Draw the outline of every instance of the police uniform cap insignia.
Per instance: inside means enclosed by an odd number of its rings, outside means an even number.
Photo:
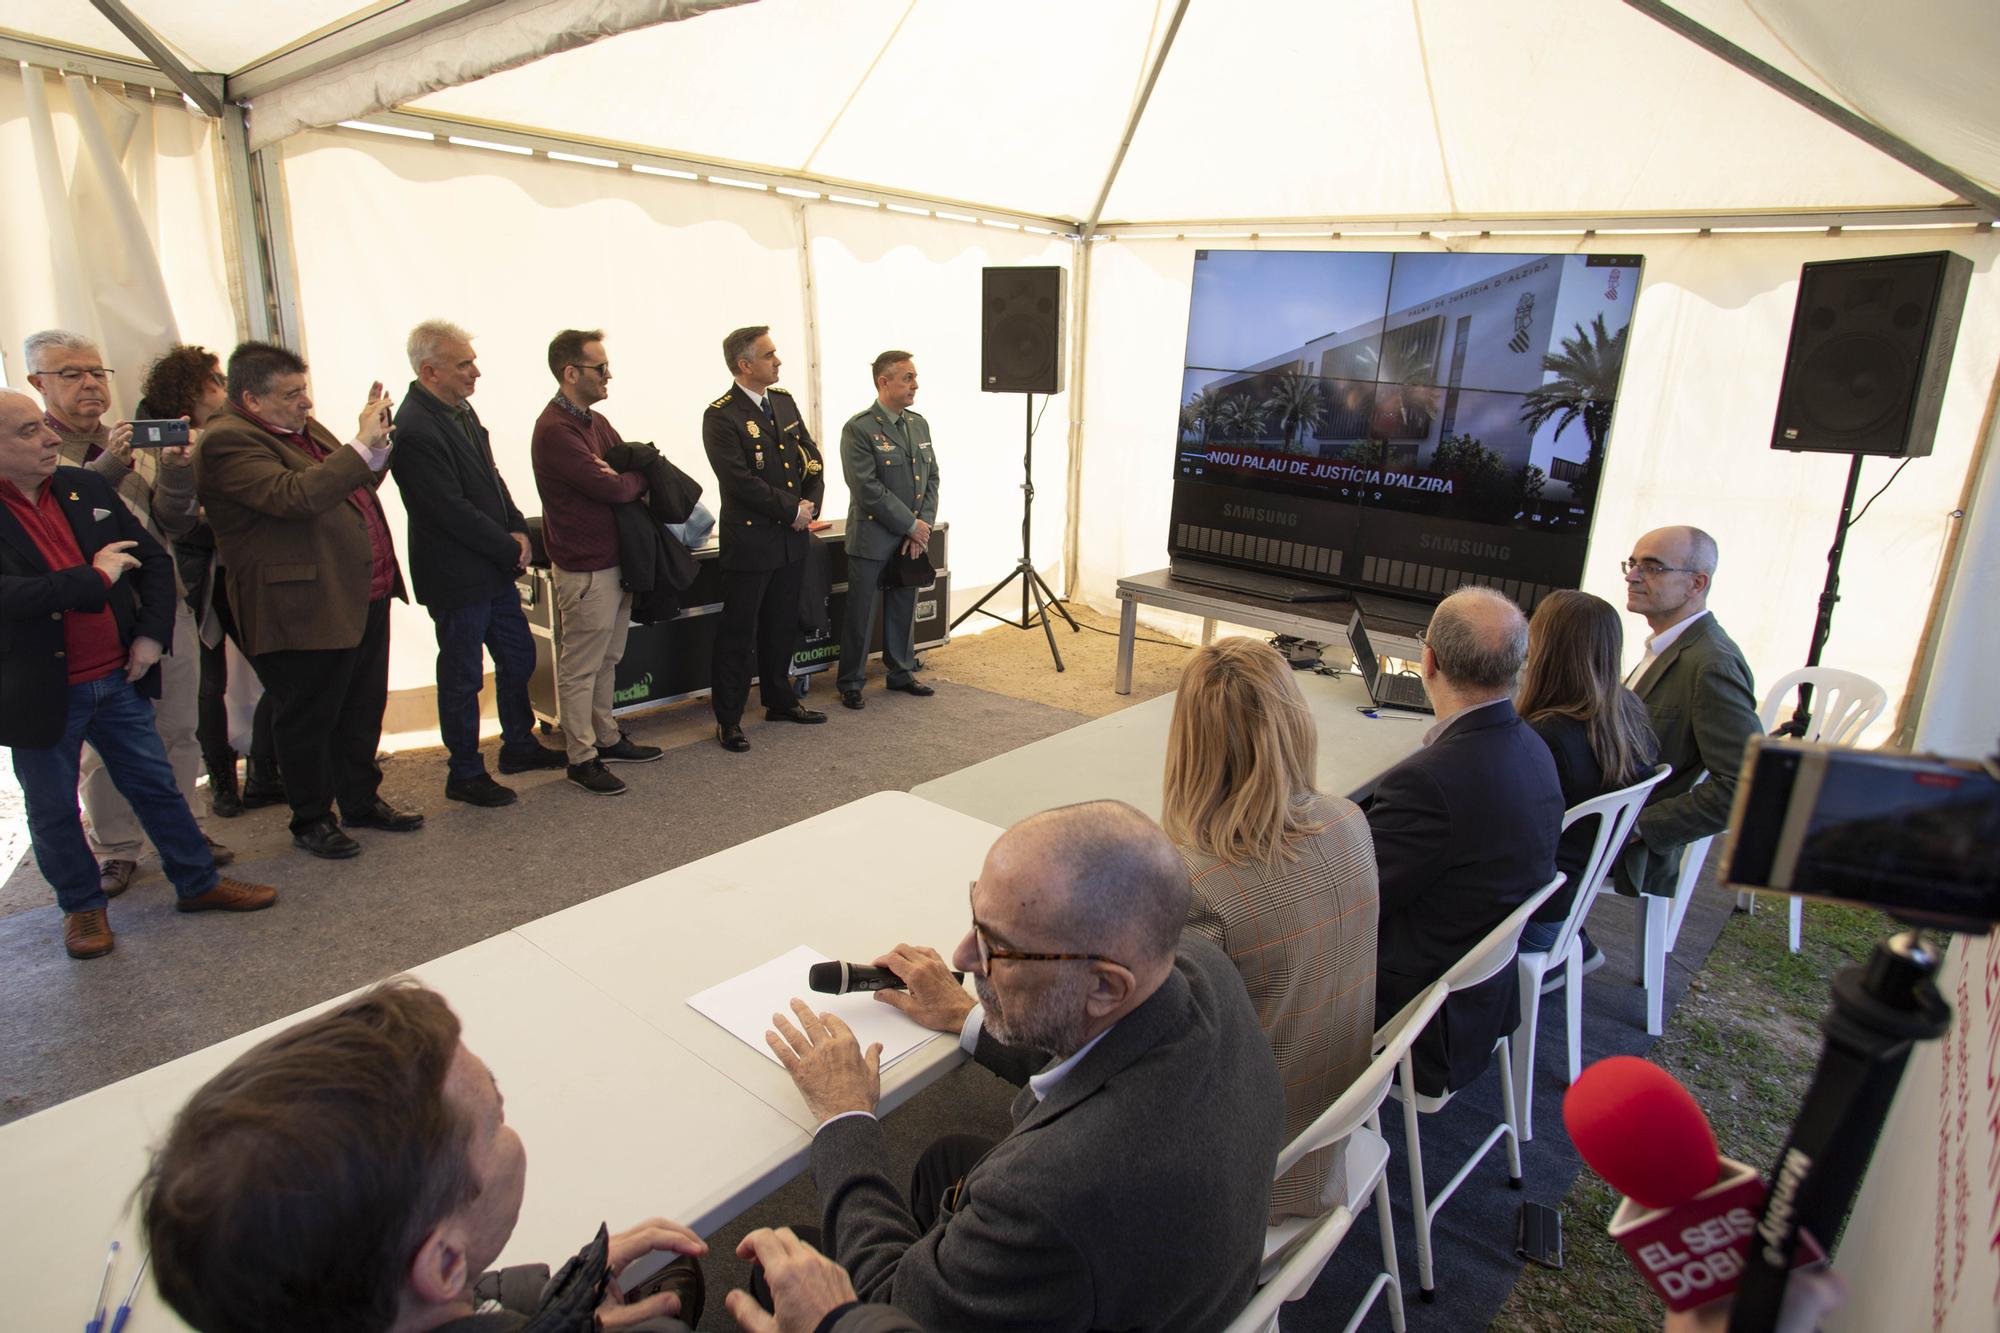
[[[753,421],[745,422],[747,431],[751,438],[756,439],[761,438],[761,431],[757,422]]]

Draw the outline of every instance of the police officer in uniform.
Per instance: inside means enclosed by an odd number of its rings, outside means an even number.
[[[895,556],[919,556],[928,545],[937,510],[938,474],[927,422],[911,408],[918,386],[911,352],[892,350],[878,356],[872,366],[878,401],[846,422],[841,438],[841,459],[850,497],[846,529],[847,585],[837,681],[842,705],[857,710],[865,706],[862,694],[876,591],[883,570]],[[899,585],[881,590],[884,613],[883,661],[888,674],[887,688],[920,697],[932,696],[934,689],[915,679],[914,612],[917,588]]]
[[[782,366],[766,325],[734,329],[723,341],[724,357],[736,379],[731,389],[708,406],[703,419],[703,443],[722,494],[718,533],[724,605],[711,668],[712,703],[722,748],[738,752],[750,749],[740,724],[748,693],[753,646],[766,720],[813,724],[825,722],[826,714],[803,707],[791,686],[789,671],[800,637],[799,605],[804,562],[814,536],[807,530],[824,496],[822,458],[789,392],[774,388]]]

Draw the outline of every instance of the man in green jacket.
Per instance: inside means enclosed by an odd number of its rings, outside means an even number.
[[[847,582],[837,683],[843,705],[857,710],[866,706],[862,694],[877,589],[883,572],[895,558],[919,556],[928,546],[937,511],[938,472],[927,421],[912,409],[918,382],[911,352],[891,349],[876,357],[872,369],[878,400],[846,423],[841,436],[841,459],[850,497],[846,528]],[[915,678],[914,615],[917,588],[900,584],[881,590],[884,613],[883,657],[888,688],[922,698],[935,691]]]
[[[1645,704],[1671,775],[1654,790],[1615,869],[1620,891],[1672,895],[1682,846],[1726,829],[1747,738],[1761,732],[1752,674],[1741,652],[1707,609],[1707,597],[1717,565],[1717,545],[1709,534],[1691,526],[1656,529],[1640,538],[1622,567],[1626,577],[1628,610],[1644,615],[1650,628],[1645,655],[1626,681]]]

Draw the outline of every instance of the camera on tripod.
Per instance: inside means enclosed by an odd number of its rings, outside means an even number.
[[[1733,888],[1792,893],[1875,907],[1916,927],[1877,944],[1868,962],[1836,973],[1815,1074],[1777,1162],[1730,1316],[1730,1333],[1759,1333],[1774,1328],[1802,1234],[1832,1250],[1845,1224],[1912,1048],[1946,1033],[1954,1015],[1935,984],[1941,953],[1924,928],[1984,934],[2000,919],[2000,761],[1976,762],[1894,752],[1864,751],[1771,737],[1750,740],[1733,806],[1721,876]]]
[[[1895,752],[1867,751],[1773,738],[1752,738],[1746,751],[1723,859],[1722,880],[1731,887],[1798,894],[1873,906],[1914,925],[1984,935],[2000,917],[2000,764]]]

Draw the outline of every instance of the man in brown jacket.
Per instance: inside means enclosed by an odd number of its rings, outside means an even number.
[[[291,810],[294,845],[319,857],[354,857],[361,847],[337,827],[332,812],[337,799],[342,824],[398,832],[420,828],[422,815],[395,810],[379,797],[380,771],[375,762],[387,694],[390,597],[406,597],[389,529],[375,494],[388,462],[391,405],[379,382],[372,387],[355,439],[345,446],[312,417],[305,362],[284,347],[249,341],[232,352],[227,369],[230,406],[210,420],[196,458],[198,491],[217,541],[243,643],[274,703],[273,732]]]

